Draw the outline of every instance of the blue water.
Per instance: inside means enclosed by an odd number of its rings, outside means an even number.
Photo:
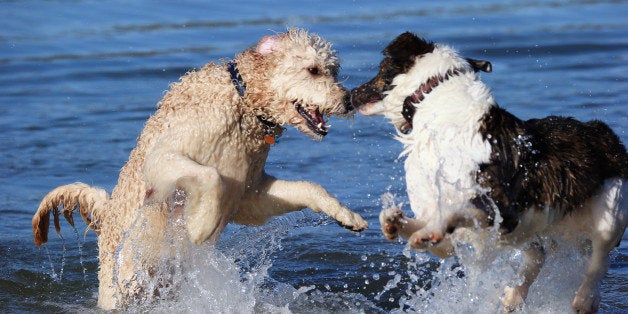
[[[171,81],[209,61],[229,58],[254,44],[262,36],[294,26],[307,28],[333,42],[343,65],[339,76],[350,89],[375,75],[383,47],[399,33],[409,30],[435,41],[450,44],[470,57],[491,60],[494,72],[483,75],[501,106],[525,119],[553,114],[603,120],[628,143],[628,102],[626,76],[628,69],[628,2],[624,1],[385,1],[247,1],[219,3],[200,1],[157,2],[145,1],[76,1],[0,1],[0,148],[0,233],[0,312],[79,312],[95,310],[97,287],[97,253],[95,233],[84,234],[84,225],[77,220],[77,230],[62,222],[62,239],[53,234],[50,243],[38,250],[32,243],[30,220],[44,194],[58,185],[79,181],[111,190],[142,128]],[[357,116],[352,120],[332,119],[333,128],[324,142],[315,142],[290,128],[271,152],[266,170],[279,178],[319,182],[342,202],[368,219],[372,228],[360,234],[345,231],[327,218],[307,211],[286,215],[258,228],[230,226],[215,247],[199,247],[200,258],[190,264],[206,272],[188,276],[200,280],[180,292],[179,299],[158,305],[156,311],[225,312],[499,312],[491,286],[506,279],[510,256],[499,259],[488,270],[405,250],[403,244],[384,241],[376,218],[381,208],[380,194],[390,192],[406,203],[400,144],[391,138],[394,129],[382,119]],[[568,311],[583,260],[569,251],[556,256],[531,291],[526,313],[558,313]],[[620,247],[612,252],[612,263],[602,286],[602,313],[628,312],[628,240],[626,235]]]

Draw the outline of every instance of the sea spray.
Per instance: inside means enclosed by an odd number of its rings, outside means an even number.
[[[522,248],[505,246],[500,241],[500,234],[497,226],[484,229],[475,229],[459,228],[451,235],[455,241],[455,258],[439,259],[426,252],[418,252],[406,248],[401,257],[408,260],[404,263],[400,263],[395,271],[388,274],[390,278],[375,299],[380,300],[382,296],[393,292],[392,298],[398,301],[392,312],[441,313],[502,313],[502,299],[505,287],[520,285],[524,279],[520,275],[524,266]],[[521,313],[567,313],[572,311],[570,304],[574,294],[582,280],[588,252],[583,252],[563,243],[561,239],[538,238],[547,249],[547,259],[537,278],[531,286]],[[394,201],[395,196],[387,193],[382,196],[383,209],[396,205]],[[494,221],[499,222],[502,218],[497,214]]]
[[[84,237],[82,241],[79,236],[78,229],[74,226],[72,226],[72,227],[75,237],[77,244],[79,256],[79,262],[83,275],[83,281],[87,282],[87,270],[85,265],[83,244],[85,240],[85,234],[84,232]]]
[[[126,309],[132,311],[147,311],[161,313],[179,312],[186,313],[209,312],[223,312],[236,313],[259,312],[288,313],[290,304],[299,304],[306,300],[317,299],[318,293],[309,289],[296,289],[290,285],[276,281],[268,275],[268,271],[272,266],[273,254],[283,249],[281,242],[290,229],[305,223],[312,224],[311,216],[296,213],[274,218],[260,227],[245,226],[229,224],[215,244],[207,242],[200,245],[194,245],[189,242],[182,216],[170,214],[164,231],[153,240],[161,242],[150,247],[160,247],[160,252],[165,253],[146,269],[142,259],[155,252],[147,251],[147,246],[138,244],[133,241],[137,235],[136,231],[145,232],[146,222],[140,218],[133,222],[116,251],[116,275],[125,258],[134,259],[134,282],[122,282],[137,291]],[[151,215],[149,206],[139,210],[146,211],[140,217],[147,217]],[[313,224],[325,224],[330,223],[325,219],[316,219]]]

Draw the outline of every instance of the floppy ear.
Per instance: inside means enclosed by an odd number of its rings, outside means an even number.
[[[273,51],[277,50],[277,49],[279,42],[279,38],[276,36],[265,36],[260,39],[255,49],[255,51],[261,54],[267,54],[272,52]]]
[[[483,60],[471,59],[473,58],[469,58],[465,59],[467,60],[474,70],[476,72],[481,71],[489,73],[492,72],[492,65],[489,61]]]

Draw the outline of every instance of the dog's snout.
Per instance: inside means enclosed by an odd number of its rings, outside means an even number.
[[[350,91],[349,96],[350,101],[353,108],[358,108],[363,104],[360,100],[360,87],[359,87]]]
[[[352,94],[351,92],[347,92],[344,97],[343,99],[343,103],[346,111],[347,113],[351,112],[355,110],[355,108],[352,103]]]
[[[378,89],[373,87],[368,83],[353,89],[350,93],[351,95],[351,104],[354,108],[358,109],[362,106],[371,103],[377,102],[382,100],[383,98],[382,92]]]

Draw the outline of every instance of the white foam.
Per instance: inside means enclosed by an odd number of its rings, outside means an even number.
[[[521,279],[518,274],[523,264],[521,250],[497,247],[498,236],[495,229],[489,229],[480,248],[464,243],[465,236],[460,236],[461,243],[455,247],[457,257],[442,260],[425,253],[405,250],[403,258],[409,262],[401,263],[395,270],[367,275],[364,285],[374,292],[369,296],[358,293],[363,289],[334,291],[324,286],[308,285],[296,288],[287,283],[277,281],[269,275],[276,253],[283,249],[281,242],[293,226],[300,224],[299,215],[274,219],[260,227],[229,225],[217,244],[183,245],[179,241],[186,241],[185,235],[174,232],[168,243],[174,249],[185,247],[185,253],[175,254],[175,258],[164,261],[157,271],[169,278],[169,284],[164,288],[156,278],[143,278],[151,289],[159,289],[161,300],[131,306],[128,311],[147,311],[159,313],[249,313],[253,312],[276,313],[309,312],[382,312],[455,313],[501,313],[501,297],[505,286],[518,283]],[[565,246],[557,245],[549,254],[545,266],[532,286],[522,313],[562,313],[571,311],[570,302],[580,282],[585,261],[580,252],[557,249]],[[365,247],[364,264],[375,254]],[[384,196],[383,203],[394,205],[394,196]],[[368,278],[381,283],[380,287],[373,287]]]

